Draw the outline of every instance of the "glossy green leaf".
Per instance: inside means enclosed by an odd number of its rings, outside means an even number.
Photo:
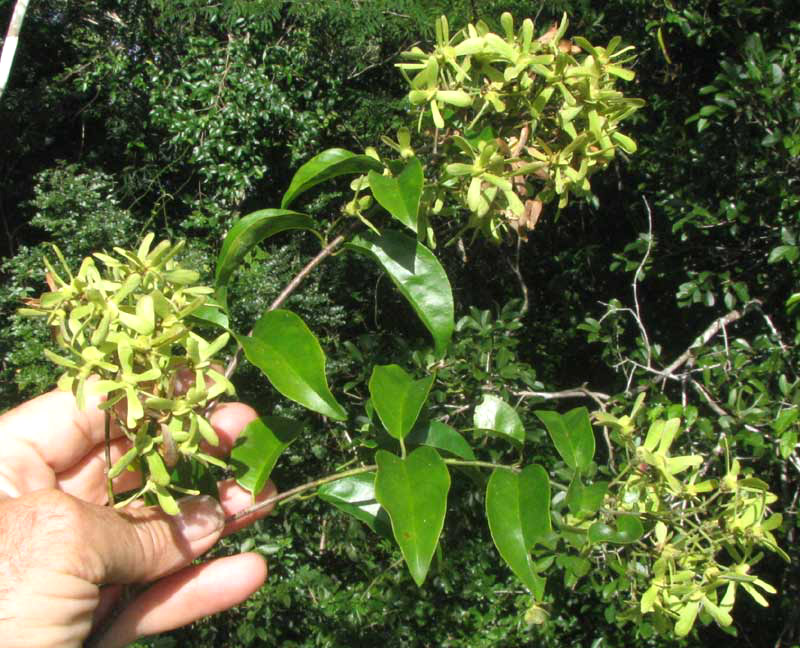
[[[392,535],[390,522],[387,514],[375,498],[375,473],[366,473],[348,477],[325,484],[318,489],[317,493],[320,498],[346,513],[365,523],[374,531],[388,538]]]
[[[563,414],[552,411],[543,411],[539,410],[534,412],[546,427],[557,450],[564,461],[573,470],[585,470],[593,460],[595,449],[595,440],[590,421],[588,411],[585,407],[580,407]]]
[[[391,436],[403,440],[413,427],[427,398],[434,379],[433,375],[416,381],[403,368],[397,365],[374,366],[369,386],[372,403],[381,421]]]
[[[508,439],[518,446],[524,445],[525,435],[524,428],[520,417],[512,407],[500,398],[489,394],[485,394],[483,400],[475,409],[473,420],[475,428],[479,429],[490,430]]]
[[[413,578],[418,586],[424,582],[443,527],[447,505],[447,495],[450,484],[450,477],[445,463],[433,448],[423,446],[413,451],[404,459],[383,450],[376,451],[376,460],[378,470],[375,485],[376,498],[389,514],[394,535]]]
[[[361,174],[373,170],[379,172],[383,170],[383,165],[374,158],[364,155],[358,155],[343,149],[334,148],[324,151],[313,158],[300,167],[293,177],[289,187],[283,197],[281,204],[281,209],[286,209],[299,195],[320,183],[335,177],[348,174]]]
[[[571,482],[567,491],[566,501],[571,513],[575,515],[596,513],[602,505],[608,488],[608,482],[598,482],[588,485],[583,484],[579,473],[576,473]]]
[[[442,355],[449,344],[454,328],[454,306],[451,286],[444,269],[431,251],[414,239],[396,232],[388,231],[379,236],[369,232],[353,239],[347,246],[351,249],[368,255],[376,260],[410,304],[422,322],[433,336],[436,353]]]
[[[303,423],[288,418],[276,416],[264,416],[248,424],[230,454],[230,463],[234,470],[237,483],[255,496],[263,489],[280,455],[304,429]]]
[[[190,318],[213,324],[221,328],[229,330],[229,318],[225,311],[220,308],[204,305],[192,311]]]
[[[456,457],[467,460],[476,460],[474,453],[466,439],[452,427],[439,421],[428,421],[415,426],[405,439],[407,445],[422,446],[420,445],[430,446],[446,452]]]
[[[528,465],[519,473],[497,468],[492,474],[487,485],[486,500],[486,512],[492,538],[501,556],[520,580],[531,590],[537,600],[541,600],[544,590],[545,580],[536,573],[530,552],[537,540],[544,538],[551,531],[550,510],[550,491],[548,474],[540,465]]]
[[[314,222],[309,216],[284,209],[264,209],[247,215],[237,221],[230,230],[224,240],[216,264],[215,285],[218,287],[227,285],[230,277],[248,252],[256,245],[265,239],[283,231],[294,229],[314,229]]]
[[[608,525],[602,522],[595,522],[589,528],[587,536],[590,542],[594,543],[605,542],[617,544],[627,544],[635,542],[643,535],[644,531],[641,521],[637,516],[631,515],[621,515],[616,519],[615,528]]]
[[[288,310],[273,310],[265,313],[256,324],[250,336],[236,335],[236,339],[241,345],[248,360],[262,371],[278,392],[307,408],[336,420],[344,420],[348,415],[330,392],[325,375],[325,356],[316,338],[299,316]]]
[[[409,160],[407,165],[397,177],[385,176],[375,171],[370,171],[368,175],[369,184],[376,201],[397,220],[416,233],[418,229],[418,215],[424,179],[422,166],[418,158],[414,157]]]

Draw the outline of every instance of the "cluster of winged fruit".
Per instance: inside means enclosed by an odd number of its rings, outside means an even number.
[[[30,301],[20,314],[46,317],[62,353],[45,350],[46,357],[65,369],[58,387],[74,392],[82,410],[88,397],[103,395],[108,424],[113,421],[131,441],[131,448],[109,469],[110,480],[130,467],[142,471],[144,484],[121,504],[151,494],[167,513],[178,514],[178,508],[172,492],[195,493],[178,485],[170,473],[175,466],[188,458],[225,468],[222,461],[202,451],[202,440],[215,447],[220,441],[205,415],[209,406],[224,393],[233,394],[233,386],[223,373],[214,368],[212,361],[230,339],[227,331],[208,342],[195,331],[218,310],[209,287],[198,285],[198,272],[181,266],[176,259],[184,244],[164,241],[150,249],[155,235],[147,234],[136,252],[114,247],[115,257],[101,252],[84,259],[76,275],[71,272],[58,248],[53,248],[65,271],[64,278],[46,260],[49,291]]]
[[[444,192],[457,195],[456,203],[467,207],[471,215],[466,228],[480,231],[490,239],[500,240],[503,230],[510,226],[523,236],[537,224],[543,205],[557,199],[559,209],[568,205],[569,194],[591,197],[590,176],[610,163],[618,149],[633,154],[637,144],[620,130],[620,124],[645,104],[643,100],[625,96],[617,87],[617,81],[633,81],[635,74],[623,65],[633,60],[631,46],[620,47],[622,38],[613,38],[606,47],[595,46],[583,37],[564,38],[568,24],[567,16],[537,38],[533,21],[527,18],[516,31],[511,14],[505,12],[501,19],[504,34],[492,33],[483,21],[468,26],[451,37],[446,17],[436,22],[436,46],[429,53],[417,47],[402,54],[405,61],[397,65],[410,84],[409,101],[419,116],[419,126],[434,125],[432,153],[450,163],[444,164],[437,195],[428,197],[435,213],[450,201],[443,199]],[[408,129],[400,129],[397,142],[383,140],[405,159],[413,154]]]

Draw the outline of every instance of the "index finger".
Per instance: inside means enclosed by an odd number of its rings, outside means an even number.
[[[101,396],[87,397],[86,410],[79,409],[74,396],[70,391],[54,390],[28,401],[0,416],[0,463],[20,453],[29,454],[32,450],[54,473],[59,473],[77,464],[94,448],[105,442],[105,412],[97,408],[101,401]],[[115,438],[122,434],[113,424],[110,437]]]

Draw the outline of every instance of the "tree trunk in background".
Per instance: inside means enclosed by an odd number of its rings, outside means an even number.
[[[12,15],[7,33],[0,56],[0,99],[2,98],[9,76],[25,14],[29,0],[17,0]]]

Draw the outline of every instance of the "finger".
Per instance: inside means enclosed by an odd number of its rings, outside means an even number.
[[[107,503],[105,443],[101,443],[93,448],[81,461],[56,477],[56,485],[49,481],[38,485],[41,489],[55,486],[85,500],[100,504]],[[217,456],[227,455],[244,427],[251,421],[257,418],[256,412],[250,407],[240,403],[231,402],[217,405],[212,412],[209,420],[220,438],[220,445],[216,447],[207,446],[206,450]],[[114,492],[124,492],[141,486],[141,474],[137,471],[125,471],[114,480]],[[114,464],[131,445],[124,437],[111,442],[111,463]]]
[[[1,503],[9,519],[18,519],[18,525],[30,526],[34,539],[28,543],[29,554],[37,546],[36,541],[46,542],[48,568],[96,584],[124,584],[151,581],[183,567],[210,548],[219,538],[224,525],[224,512],[217,501],[207,496],[188,497],[179,501],[180,515],[169,516],[157,507],[129,507],[120,511],[88,503],[57,490],[48,490],[34,493]]]
[[[217,456],[228,456],[235,442],[249,423],[259,417],[253,408],[238,402],[218,403],[212,410],[209,417],[209,421],[217,433],[220,443],[216,447],[208,446],[208,451]]]
[[[0,417],[0,462],[15,465],[14,475],[26,480],[44,479],[52,482],[52,472],[62,472],[77,464],[88,452],[105,441],[105,413],[97,408],[101,400],[99,396],[87,397],[86,409],[82,411],[78,408],[74,396],[69,392],[54,390],[24,403]],[[112,426],[111,433],[112,438],[119,437],[121,433],[116,426]],[[22,465],[27,467],[28,475],[20,474],[19,469]],[[16,460],[20,455],[25,458],[24,464]]]
[[[245,600],[263,584],[267,576],[267,564],[258,554],[247,553],[215,560],[205,564],[187,568],[158,582],[132,602],[112,624],[97,645],[101,648],[116,648],[124,646],[140,637],[164,632],[180,627],[201,618],[227,609]]]
[[[278,493],[275,486],[270,480],[254,500],[250,492],[242,488],[231,479],[218,484],[219,489],[220,503],[227,518],[247,509],[256,504],[274,497]],[[227,523],[222,535],[226,536],[251,524],[255,521],[268,515],[274,509],[274,504],[264,507],[233,522]]]

